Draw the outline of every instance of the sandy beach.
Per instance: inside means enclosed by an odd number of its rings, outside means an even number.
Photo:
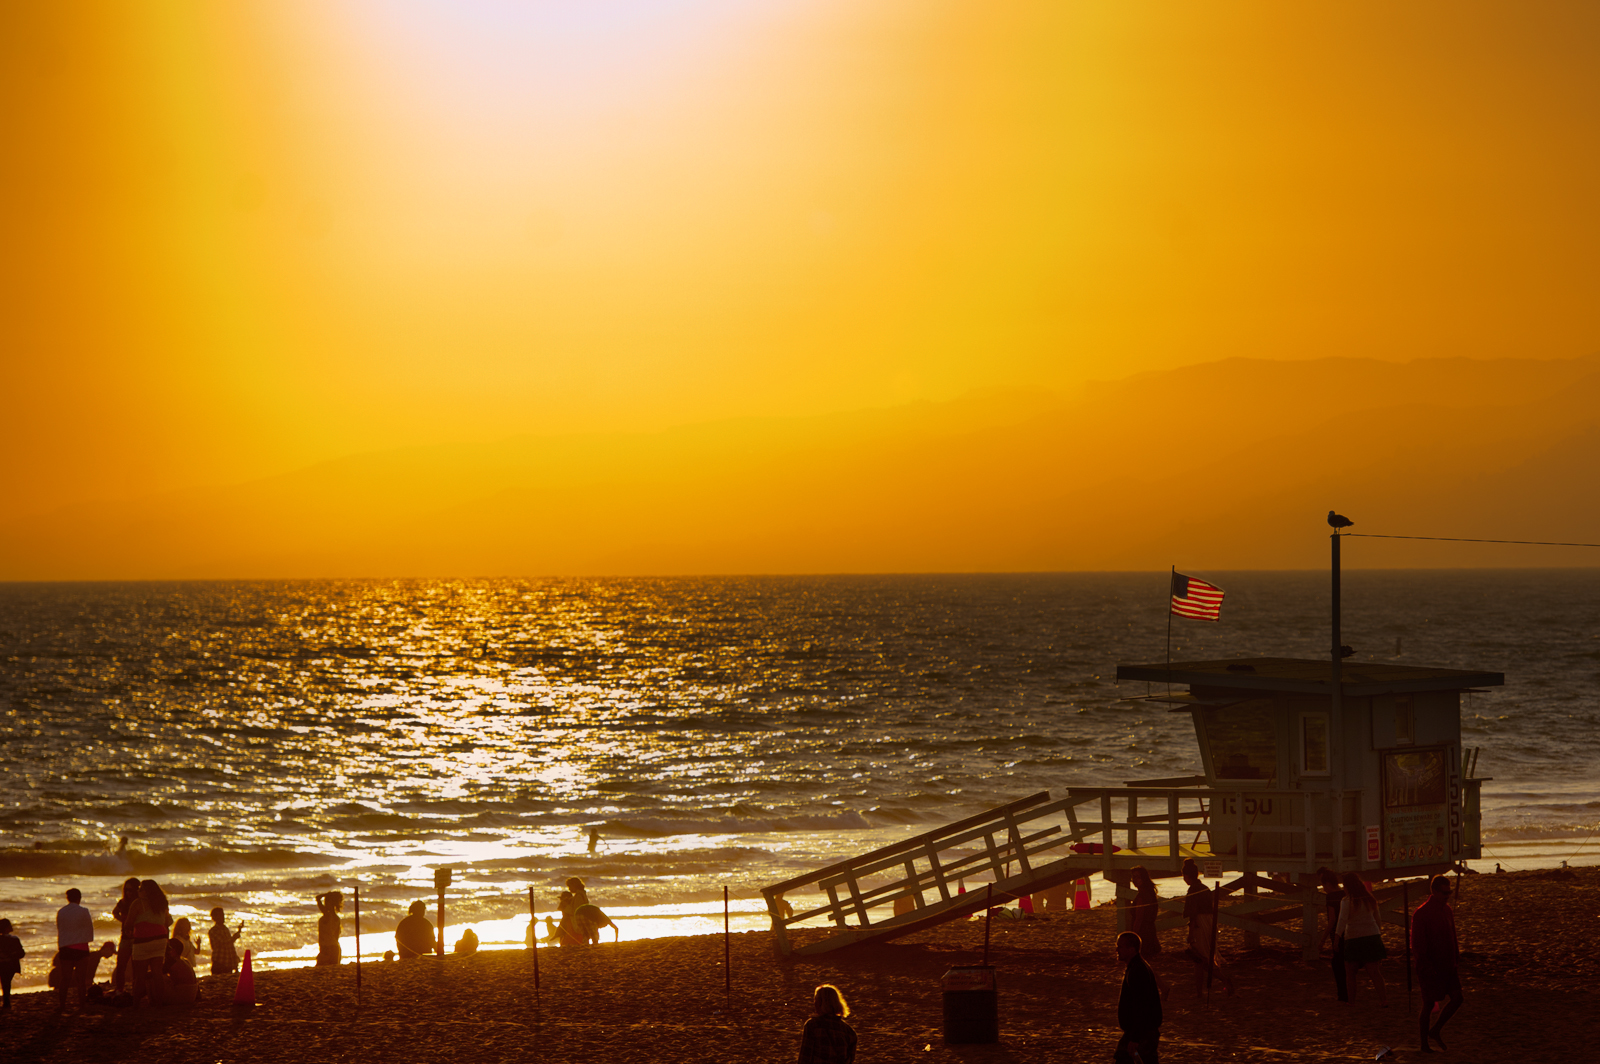
[[[363,966],[359,999],[354,966],[261,973],[254,1009],[233,1006],[234,980],[205,978],[196,1006],[133,1010],[93,1007],[58,1015],[48,994],[20,994],[0,1024],[0,1056],[20,1061],[295,1062],[385,1060],[472,1063],[530,1060],[601,1064],[664,1061],[782,1061],[794,1059],[811,989],[821,981],[838,984],[851,999],[861,1061],[1067,1062],[1109,1060],[1116,1039],[1115,1004],[1121,970],[1110,959],[1114,912],[1103,908],[993,923],[989,957],[1000,979],[1001,1042],[990,1046],[944,1046],[939,978],[950,965],[978,962],[984,942],[982,921],[947,925],[886,945],[845,950],[819,958],[779,959],[769,932],[737,933],[731,940],[732,991],[724,992],[723,938],[707,936],[625,942],[588,950],[540,950],[537,994],[532,954],[520,950]],[[1430,1059],[1484,1062],[1573,1059],[1566,1050],[1600,1041],[1593,985],[1600,972],[1600,868],[1465,876],[1457,909],[1467,1004],[1447,1030],[1450,1050]],[[1389,1007],[1380,1008],[1365,987],[1352,1007],[1336,1002],[1327,960],[1308,964],[1285,945],[1246,949],[1242,935],[1223,930],[1222,955],[1240,988],[1230,999],[1217,987],[1209,1004],[1194,998],[1178,931],[1165,931],[1157,971],[1172,985],[1163,1032],[1164,1061],[1371,1061],[1382,1046],[1395,1046],[1399,1060],[1415,1057],[1415,992],[1408,1010],[1400,929],[1387,928]],[[30,942],[30,964],[44,950]]]

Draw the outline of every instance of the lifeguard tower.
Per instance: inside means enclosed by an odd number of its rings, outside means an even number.
[[[894,845],[764,888],[780,952],[791,952],[788,927],[821,916],[833,923],[833,933],[796,951],[815,954],[861,942],[886,940],[1100,872],[1127,901],[1129,869],[1142,865],[1154,875],[1177,875],[1185,858],[1195,859],[1207,879],[1226,879],[1222,891],[1257,895],[1220,908],[1220,924],[1296,943],[1308,959],[1317,953],[1318,870],[1358,871],[1370,880],[1400,879],[1441,873],[1481,856],[1476,753],[1460,746],[1460,695],[1504,683],[1503,673],[1350,661],[1338,638],[1338,534],[1334,535],[1334,645],[1329,659],[1255,658],[1118,666],[1117,679],[1150,683],[1145,700],[1193,718],[1204,773],[1190,777],[1133,780],[1118,788],[1068,786],[1062,799],[1039,793]],[[1166,899],[1158,929],[1182,926],[1181,899]],[[1402,886],[1374,891],[1385,908],[1401,900]],[[817,906],[790,900],[812,890],[825,896]],[[960,892],[962,880],[973,880],[979,889]]]

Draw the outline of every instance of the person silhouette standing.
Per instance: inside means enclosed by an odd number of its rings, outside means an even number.
[[[1162,951],[1156,928],[1158,913],[1158,897],[1155,885],[1147,869],[1143,865],[1133,867],[1130,871],[1130,880],[1136,891],[1130,909],[1130,931],[1139,937],[1141,955],[1148,959],[1157,955]]]
[[[1343,941],[1349,1000],[1354,1001],[1357,989],[1356,976],[1366,965],[1371,965],[1371,976],[1381,1007],[1387,1007],[1387,995],[1380,964],[1388,956],[1382,940],[1378,904],[1366,883],[1356,872],[1345,873],[1342,881],[1346,894],[1342,903],[1337,930]]]
[[[1162,1002],[1168,990],[1142,955],[1142,941],[1136,933],[1124,932],[1115,940],[1118,959],[1126,965],[1118,1005],[1118,1023],[1124,1034],[1116,1048],[1114,1059],[1118,1064],[1127,1064],[1136,1058],[1143,1064],[1159,1064],[1159,1046],[1160,1028],[1163,1021]]]
[[[1221,981],[1230,997],[1235,991],[1235,984],[1229,975],[1223,971],[1215,958],[1216,895],[1201,881],[1197,865],[1192,859],[1185,859],[1182,866],[1182,875],[1189,888],[1184,901],[1184,914],[1188,921],[1188,937],[1185,951],[1195,966],[1195,985],[1197,998],[1205,997],[1207,976],[1213,976]]]
[[[1412,946],[1422,993],[1422,1009],[1419,1019],[1420,1050],[1431,1053],[1430,1036],[1443,1050],[1442,1028],[1461,1006],[1464,999],[1457,966],[1458,949],[1453,911],[1446,901],[1451,893],[1447,876],[1437,875],[1431,880],[1430,897],[1419,906],[1412,918],[1411,933]],[[1436,1003],[1447,1000],[1437,1022],[1430,1027],[1430,1020]]]
[[[316,896],[316,904],[322,915],[318,922],[318,952],[315,962],[315,966],[333,966],[341,963],[341,952],[340,939],[342,929],[340,915],[343,898],[342,891],[331,891]]]

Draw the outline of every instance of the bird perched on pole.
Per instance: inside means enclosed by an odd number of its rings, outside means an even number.
[[[1340,529],[1352,526],[1354,522],[1330,509],[1327,518],[1327,522],[1329,526],[1335,529]]]

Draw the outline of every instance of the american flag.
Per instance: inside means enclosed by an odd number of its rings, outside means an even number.
[[[1173,572],[1172,576],[1171,599],[1171,614],[1196,619],[1219,621],[1221,604],[1224,596],[1222,589],[1204,581]]]

